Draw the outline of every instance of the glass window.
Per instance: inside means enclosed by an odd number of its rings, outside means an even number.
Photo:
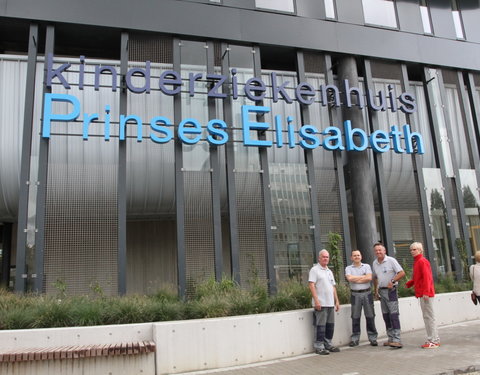
[[[457,0],[452,0],[452,15],[454,23],[456,35],[457,38],[461,39],[465,39],[462,20],[461,18],[460,9],[459,11]]]
[[[369,24],[382,26],[394,28],[397,28],[397,21],[396,17],[395,6],[393,0],[362,0],[365,22],[365,23]]]
[[[336,15],[335,4],[334,0],[325,0],[325,6],[326,18],[329,19],[336,19]]]
[[[274,10],[293,13],[294,11],[294,4],[293,0],[256,0],[255,3],[257,8],[261,8]]]
[[[420,9],[423,27],[424,33],[429,34],[433,34],[431,21],[429,9],[427,5],[427,1],[425,0],[420,0]]]

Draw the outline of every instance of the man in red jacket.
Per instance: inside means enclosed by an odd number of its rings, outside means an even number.
[[[419,299],[424,321],[427,334],[427,341],[421,347],[427,349],[439,348],[440,344],[440,341],[434,315],[433,304],[435,293],[433,278],[430,263],[427,259],[423,257],[423,246],[420,242],[415,242],[410,245],[410,252],[414,259],[413,272],[412,280],[407,281],[406,286],[409,288],[414,285],[415,295]]]

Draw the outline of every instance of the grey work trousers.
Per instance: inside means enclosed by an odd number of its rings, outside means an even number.
[[[360,337],[361,330],[360,325],[361,313],[363,308],[366,321],[366,328],[369,341],[371,342],[376,340],[378,335],[375,323],[375,313],[374,309],[373,296],[370,291],[356,292],[352,290],[351,293],[351,308],[352,330],[351,341],[358,342]]]
[[[318,350],[328,349],[332,346],[332,342],[334,331],[334,317],[335,319],[334,307],[322,307],[320,311],[314,310],[313,314],[314,336],[314,348]]]
[[[401,330],[399,316],[399,310],[397,290],[396,288],[379,288],[379,293],[382,313],[386,328],[388,338],[388,342],[394,342],[399,343],[401,342],[400,335]]]

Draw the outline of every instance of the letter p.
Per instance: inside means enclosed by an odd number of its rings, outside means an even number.
[[[42,138],[50,138],[51,128],[51,123],[57,121],[61,121],[66,122],[74,120],[79,116],[80,112],[80,105],[79,100],[75,97],[70,95],[64,94],[60,94],[46,93],[44,99],[44,106],[42,128]],[[56,114],[52,113],[52,102],[62,102],[69,103],[73,105],[73,111],[67,114]]]

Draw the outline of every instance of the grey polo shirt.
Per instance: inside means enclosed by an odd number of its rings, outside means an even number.
[[[381,288],[387,287],[389,283],[395,276],[398,272],[403,271],[403,269],[395,258],[386,255],[382,263],[378,263],[378,259],[374,260],[373,265],[373,277],[378,280],[378,287]]]
[[[345,274],[347,275],[358,276],[363,276],[367,274],[371,274],[372,272],[370,265],[368,264],[361,263],[361,265],[357,267],[356,268],[353,264],[346,267],[345,270]],[[371,287],[371,282],[361,283],[357,283],[349,282],[350,289],[353,290],[362,290],[367,289]]]

